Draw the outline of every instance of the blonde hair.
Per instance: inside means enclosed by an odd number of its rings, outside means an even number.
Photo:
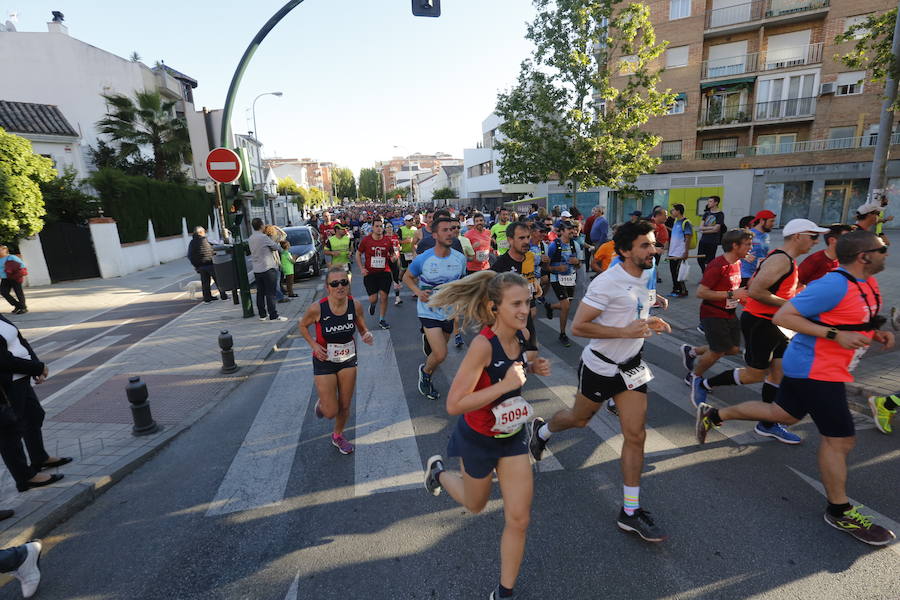
[[[493,324],[496,316],[490,305],[491,301],[496,307],[500,305],[506,289],[512,286],[528,287],[528,281],[520,274],[513,272],[498,273],[488,270],[474,273],[456,281],[445,284],[431,296],[427,306],[434,308],[443,308],[448,310],[450,319],[461,318],[465,327]]]

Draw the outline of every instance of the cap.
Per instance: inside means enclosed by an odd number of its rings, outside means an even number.
[[[641,217],[642,215],[641,211],[637,210],[636,210],[632,212],[631,211],[630,216],[636,216]]]
[[[337,229],[346,229],[346,226],[339,222],[335,222],[334,224],[334,228]]]
[[[873,212],[880,212],[884,208],[877,202],[875,203],[868,203],[864,204],[856,209],[857,214],[861,215],[865,215],[869,214]]]
[[[414,217],[412,215],[408,214],[404,216],[404,221],[413,220]]]
[[[572,214],[568,211],[562,211],[560,216],[563,217],[572,217]]]
[[[763,220],[775,218],[776,214],[769,210],[762,210],[755,214],[753,221],[756,222]]]
[[[559,224],[558,228],[562,230],[563,229],[575,228],[575,224],[568,222],[564,221]]]
[[[831,230],[827,228],[820,227],[810,220],[806,219],[791,219],[784,227],[782,233],[784,237],[785,237],[799,233],[827,233]]]

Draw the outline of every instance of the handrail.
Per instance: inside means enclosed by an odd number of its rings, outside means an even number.
[[[708,10],[705,14],[705,28],[710,29],[740,24],[763,19],[783,16],[811,10],[816,10],[830,6],[830,0],[754,0],[747,3]]]
[[[824,43],[818,43],[786,48],[776,51],[776,55],[770,58],[771,51],[763,51],[715,59],[708,59],[701,62],[701,79],[705,79],[739,75],[818,63],[822,62]]]
[[[785,143],[779,143],[772,146],[766,145],[746,146],[724,151],[697,150],[684,152],[678,155],[661,155],[661,149],[653,154],[661,157],[663,161],[684,160],[710,160],[726,158],[741,158],[757,156],[764,156],[841,150],[874,148],[877,142],[878,134],[857,137],[808,140]],[[900,132],[894,132],[891,137],[891,145],[900,145]]]

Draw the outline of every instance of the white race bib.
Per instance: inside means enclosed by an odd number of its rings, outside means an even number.
[[[648,304],[652,307],[656,305],[657,301],[657,293],[655,289],[651,290],[648,290]]]
[[[726,299],[725,304],[725,308],[730,310],[732,309],[736,309],[739,305],[740,304],[739,300],[735,299]]]
[[[576,276],[573,272],[573,274],[562,274],[558,275],[558,283],[563,286],[571,287],[576,285]]]
[[[855,350],[850,362],[848,366],[848,371],[853,371],[857,367],[859,362],[861,358],[866,352],[868,350],[868,346],[864,346]]]
[[[642,360],[638,366],[627,370],[618,369],[625,383],[628,390],[633,390],[645,384],[654,378],[653,374],[646,363]]]
[[[345,344],[329,343],[327,345],[327,349],[328,361],[339,363],[349,360],[355,356],[355,341],[351,341]]]
[[[405,252],[404,254],[404,258],[408,261],[412,261],[415,257],[415,253],[413,252]]]
[[[498,240],[497,244],[499,249],[507,249],[511,246],[508,240]]]
[[[529,283],[529,289],[532,294],[533,294],[537,291],[536,290],[534,283],[530,282]]]
[[[785,335],[788,340],[792,339],[796,333],[796,331],[784,328],[779,326],[778,329]]]
[[[484,262],[488,261],[489,255],[489,251],[485,250],[477,250],[475,256],[475,260],[478,262]]]
[[[374,269],[383,269],[386,263],[385,261],[385,257],[381,256],[372,256],[371,259],[371,267]]]
[[[533,412],[531,405],[520,396],[518,396],[505,400],[492,408],[495,419],[495,423],[491,430],[497,433],[508,434],[514,432],[527,423]]]

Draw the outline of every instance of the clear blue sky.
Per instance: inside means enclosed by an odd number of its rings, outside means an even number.
[[[492,111],[498,91],[514,84],[520,62],[531,52],[523,33],[534,14],[530,0],[442,0],[443,15],[439,19],[413,18],[409,0],[305,0],[274,29],[257,52],[243,78],[232,121],[235,132],[250,130],[249,105],[258,93],[282,90],[284,97],[261,97],[256,105],[259,134],[265,145],[262,156],[309,157],[334,161],[355,170],[396,154],[443,151],[461,157],[463,148],[472,147],[480,138],[480,122]],[[199,81],[195,94],[196,107],[221,108],[234,69],[248,42],[265,21],[284,4],[284,0],[158,0],[146,3],[116,0],[0,0],[1,19],[10,9],[19,11],[19,31],[45,31],[53,9],[62,11],[71,36],[126,58],[135,50],[149,66],[159,59]]]

